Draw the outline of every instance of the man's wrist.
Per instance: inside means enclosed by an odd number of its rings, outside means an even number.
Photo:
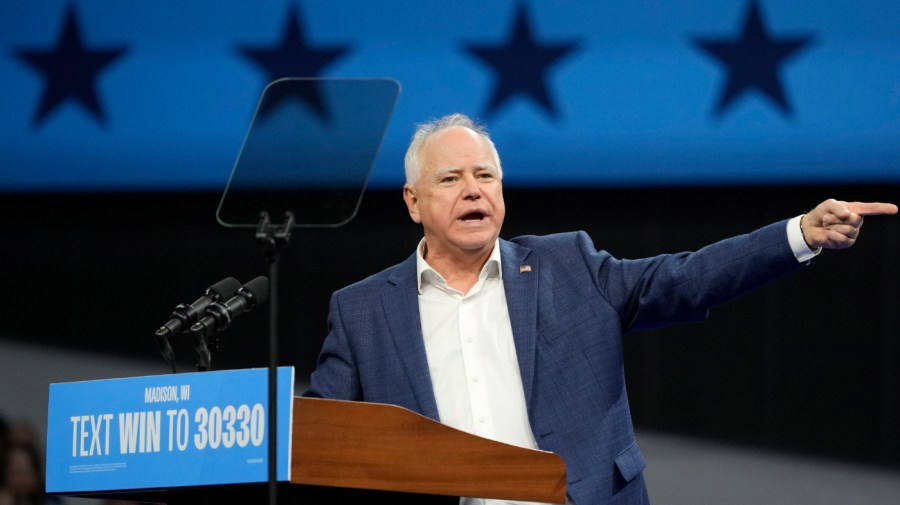
[[[804,263],[809,261],[821,252],[822,248],[812,249],[805,240],[802,228],[802,219],[803,215],[799,215],[789,220],[787,224],[787,234],[789,243],[794,254],[799,262]]]

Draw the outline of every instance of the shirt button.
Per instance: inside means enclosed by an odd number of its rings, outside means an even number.
[[[480,382],[479,381],[479,378],[476,376],[472,378],[472,381],[476,383]]]
[[[478,419],[480,423],[485,423],[487,419],[485,416],[482,416]]]

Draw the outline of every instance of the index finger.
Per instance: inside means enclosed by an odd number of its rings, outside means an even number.
[[[861,216],[872,215],[890,215],[897,214],[899,208],[895,204],[875,202],[851,202],[846,205],[850,211]]]

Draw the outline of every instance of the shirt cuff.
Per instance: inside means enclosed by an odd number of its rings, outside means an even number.
[[[787,224],[787,235],[789,243],[798,262],[804,263],[809,261],[823,250],[821,247],[814,250],[809,247],[803,237],[802,231],[800,225],[802,214],[789,220]]]

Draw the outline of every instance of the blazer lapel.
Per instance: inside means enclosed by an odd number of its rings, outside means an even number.
[[[537,305],[539,265],[537,258],[529,257],[531,249],[501,239],[500,244],[504,287],[517,357],[520,369],[526,403],[529,410],[534,376],[534,369],[537,335]]]
[[[405,260],[388,280],[389,284],[381,293],[381,300],[390,329],[397,353],[406,371],[413,394],[422,414],[438,421],[439,417],[427,360],[420,320],[416,274],[416,255]]]

